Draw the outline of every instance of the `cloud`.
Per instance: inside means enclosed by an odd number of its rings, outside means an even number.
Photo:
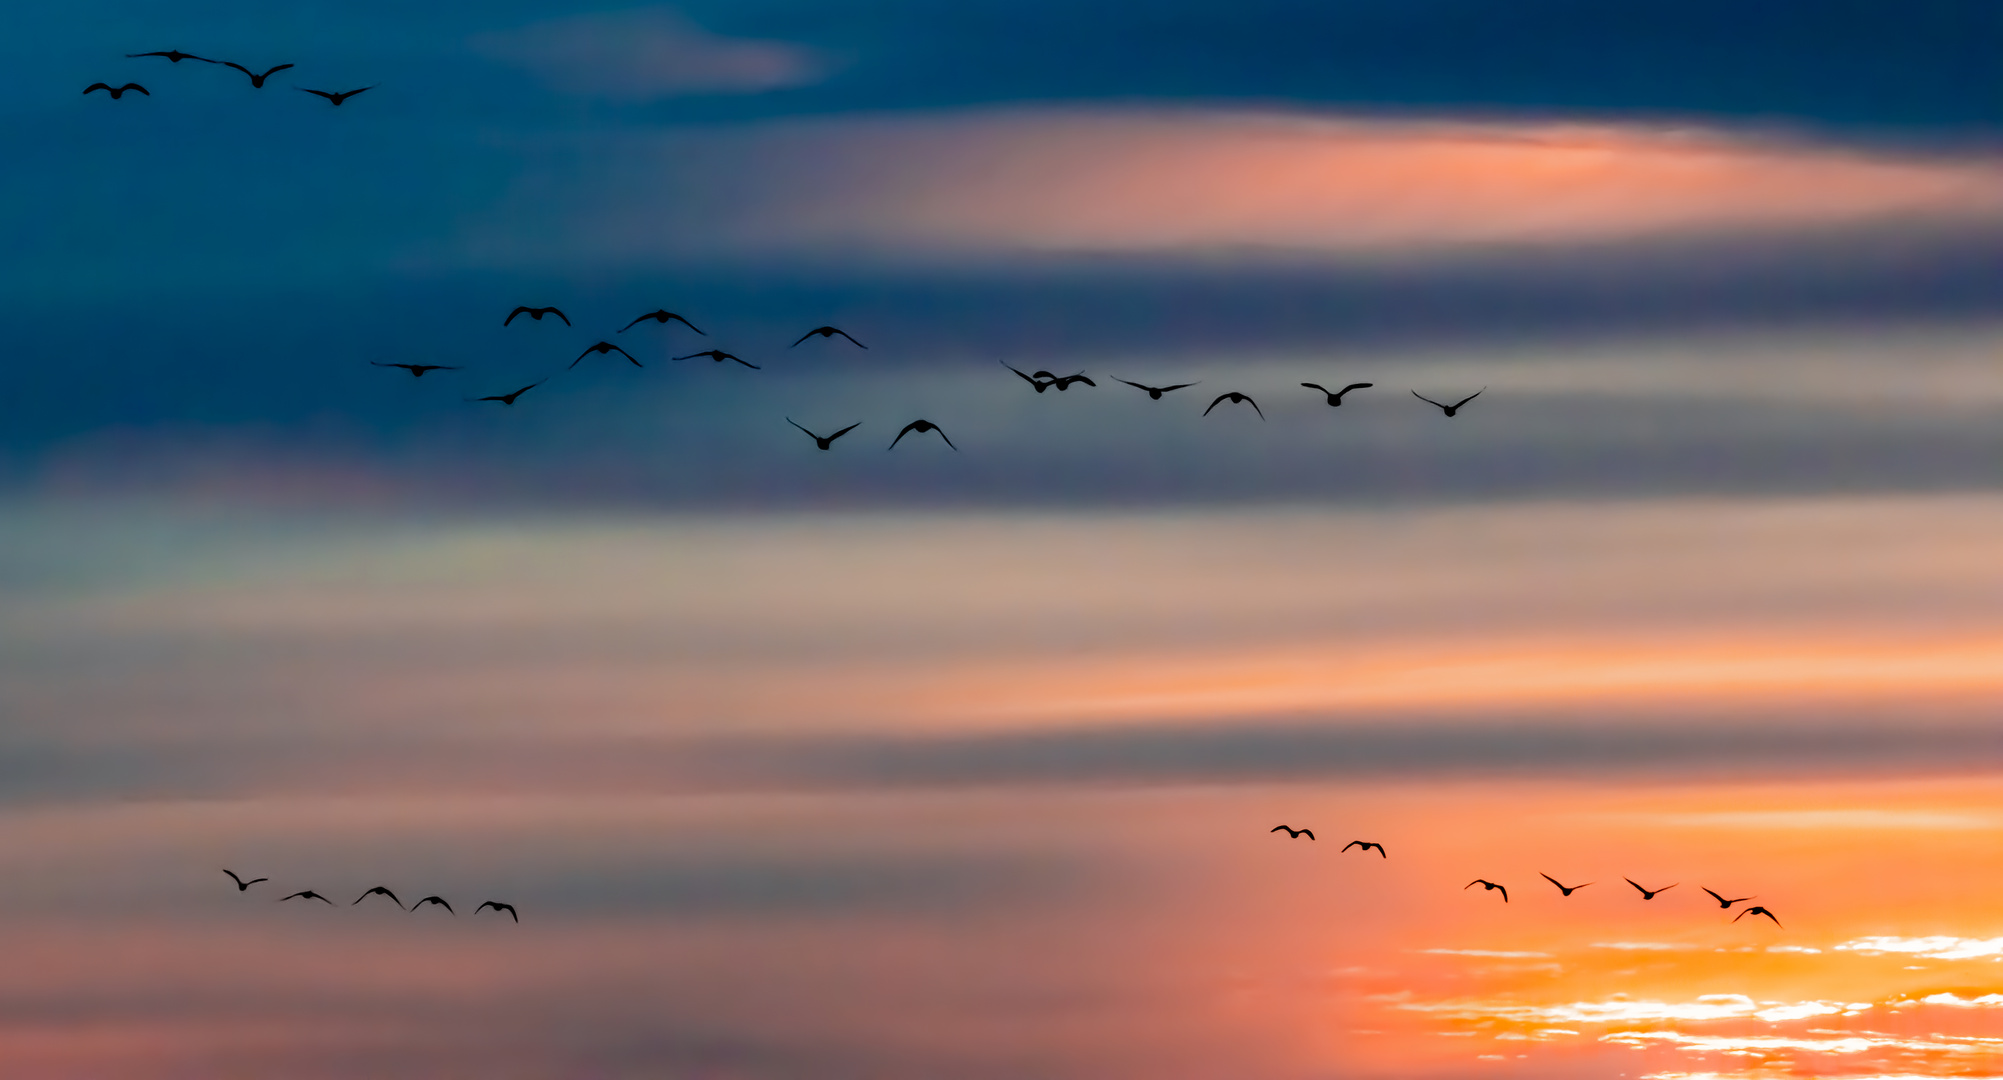
[[[712,33],[669,8],[644,8],[618,12],[597,13],[543,21],[512,30],[480,34],[469,42],[476,53],[525,67],[562,92],[625,101],[644,101],[691,94],[747,94],[812,84],[825,76],[829,65],[814,49],[786,42],[726,37]]]

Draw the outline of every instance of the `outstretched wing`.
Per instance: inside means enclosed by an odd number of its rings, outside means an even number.
[[[271,74],[294,67],[295,65],[291,63],[287,63],[272,67],[257,78],[261,79],[268,78]]]
[[[823,329],[829,328],[819,328],[808,331],[788,347],[797,347],[797,345],[816,335],[821,333]]]
[[[341,95],[324,91],[305,88],[294,87],[296,89],[317,96],[323,97],[331,102],[338,104]]]
[[[1320,384],[1311,382],[1303,382],[1299,384],[1303,387],[1315,389],[1324,393],[1329,393],[1326,388]]]
[[[1480,395],[1484,391],[1478,391],[1455,403],[1453,407],[1457,409]]]
[[[372,85],[340,93],[337,97],[342,100],[350,98],[368,90],[375,88],[376,84],[370,84]]]
[[[1038,385],[1038,380],[1003,362],[997,361],[1005,367],[1033,386]],[[1130,383],[1129,385],[1139,386],[1139,384],[1134,384]],[[1145,386],[1140,388],[1147,389]]]
[[[1412,391],[1413,395],[1421,400],[1440,408],[1445,409],[1447,406],[1417,393],[1417,391]]]
[[[611,348],[619,352],[637,367],[644,367],[639,362],[622,348],[615,345]]]
[[[919,422],[915,421],[902,428],[893,441],[887,449],[893,449],[904,436],[914,430]]]
[[[763,370],[759,365],[752,364],[746,361],[741,358],[731,354],[724,354],[731,359],[749,368],[756,370]]]
[[[142,85],[135,83],[127,83],[119,89],[122,91],[131,90],[135,90],[146,96],[150,96],[150,92]]]
[[[1218,396],[1212,402],[1204,411],[1203,415],[1207,416],[1210,411],[1214,409],[1216,405],[1225,401],[1231,397],[1231,394],[1227,393]]]
[[[559,309],[554,307],[550,307],[543,310],[549,314],[553,314],[565,322],[566,326],[572,325],[565,314]]]
[[[1255,401],[1248,396],[1244,396],[1244,401],[1249,404],[1253,405],[1255,411],[1263,421],[1263,412]]]
[[[857,422],[837,431],[826,438],[831,442],[857,427],[862,422]]]
[[[821,440],[821,437],[788,418],[786,418],[788,423],[817,441]]]
[[[107,84],[102,82],[98,82],[87,87],[82,93],[86,95],[91,92],[102,89],[109,92],[113,89]]]
[[[868,347],[854,338],[846,332],[834,327],[834,332],[842,336],[856,345],[861,348],[867,349]]]
[[[513,319],[523,314],[531,313],[532,309],[526,306],[517,306],[508,316],[504,321],[504,327],[512,322]]]
[[[1343,394],[1356,389],[1373,387],[1375,383],[1367,382],[1351,383],[1346,386],[1340,391],[1338,395]]]

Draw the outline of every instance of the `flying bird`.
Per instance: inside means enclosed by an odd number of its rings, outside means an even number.
[[[519,924],[519,917],[513,904],[491,900],[481,903],[475,910],[476,914],[485,909],[491,907],[498,912],[505,911]]]
[[[1048,372],[1039,372],[1037,376],[1026,374],[1003,362],[999,362],[1032,386],[1037,393],[1041,394],[1050,388],[1055,382],[1055,376],[1046,379],[1039,376],[1048,376]]]
[[[653,320],[657,321],[664,326],[671,321],[678,321],[699,334],[707,335],[681,315],[667,311],[663,308],[656,311],[641,315],[618,332],[623,333],[642,321]]]
[[[860,421],[824,437],[814,433],[788,418],[787,422],[810,436],[821,450],[830,450],[833,442],[859,425]]]
[[[902,429],[887,449],[893,449],[906,434],[914,432],[920,433],[935,432],[939,433],[948,446],[956,450],[957,448],[942,429],[928,420],[920,419],[909,423]]]
[[[129,58],[134,58],[158,56],[167,58],[173,63],[177,64],[183,60],[191,59],[214,64],[216,61],[186,53],[176,50],[146,52],[138,54],[124,54]]]
[[[371,361],[372,366],[392,368],[399,368],[407,370],[415,377],[421,378],[426,372],[437,370],[460,370],[461,366],[428,364],[398,363],[386,363]]]
[[[1219,395],[1204,412],[1205,417],[1218,404],[1228,400],[1234,403],[1250,403],[1263,421],[1263,413],[1255,401],[1247,395],[1235,391]]]
[[[753,364],[723,350],[713,349],[683,356],[671,357],[673,361],[678,361],[702,357],[707,357],[718,363],[728,360],[732,360],[755,370],[762,370],[761,366]]]
[[[277,902],[284,902],[296,898],[317,899],[332,906],[332,902],[322,895],[310,889],[300,891],[282,898]]]
[[[1718,901],[1721,909],[1729,909],[1733,904],[1757,898],[1749,897],[1729,899],[1723,897],[1716,892],[1704,887],[1699,887]]]
[[[544,316],[553,314],[568,325],[572,325],[565,314],[559,309],[553,306],[541,307],[518,306],[507,317],[504,321],[504,327],[511,323],[515,317],[526,314],[536,321],[541,321]]]
[[[1295,829],[1284,825],[1280,825],[1268,831],[1271,832],[1278,832],[1283,830],[1288,832],[1290,839],[1295,839],[1304,834],[1311,840],[1317,839],[1309,828]]]
[[[404,909],[400,899],[388,888],[384,886],[376,886],[363,893],[351,906],[357,905],[369,896],[379,894],[390,898],[399,908]]]
[[[1067,390],[1070,385],[1080,382],[1096,388],[1097,384],[1082,372],[1073,375],[1053,378],[1050,383],[1061,392]]]
[[[1644,900],[1651,900],[1660,892],[1676,887],[1675,884],[1670,885],[1651,890],[1645,888],[1629,879],[1622,879],[1635,888],[1641,893]]]
[[[855,339],[850,335],[836,327],[823,325],[805,333],[789,347],[794,347],[808,339],[817,335],[823,338],[829,338],[837,333],[858,347],[866,349],[868,347]]]
[[[1776,926],[1785,929],[1772,912],[1763,906],[1754,905],[1742,910],[1732,922],[1736,922],[1749,915],[1763,915],[1773,921]]]
[[[1164,393],[1196,385],[1197,382],[1178,384],[1162,387],[1155,387],[1115,377],[1115,380],[1144,391],[1154,400],[1160,400]]]
[[[1477,879],[1464,886],[1464,891],[1476,884],[1484,885],[1485,891],[1500,891],[1505,902],[1509,902],[1506,887],[1483,879]]]
[[[247,881],[225,868],[223,872],[232,878],[240,892],[246,891],[250,885],[270,880],[265,877],[254,878]]]
[[[84,96],[99,89],[106,90],[114,101],[120,98],[127,92],[136,90],[143,95],[150,97],[150,92],[140,84],[134,83],[128,83],[118,87],[113,87],[101,81],[90,85],[83,92]]]
[[[1443,410],[1445,416],[1449,418],[1454,417],[1459,409],[1486,390],[1485,386],[1482,390],[1470,395],[1451,405],[1438,402],[1412,391],[1414,396]]]
[[[443,907],[450,913],[457,915],[449,903],[439,896],[433,895],[424,898],[411,905],[408,910],[413,911],[426,904],[435,904]]]
[[[540,380],[538,383],[528,385],[506,394],[485,396],[469,400],[478,402],[487,401],[499,401],[505,405],[512,406],[518,397],[541,384]]]
[[[620,347],[605,341],[600,341],[582,352],[568,368],[573,368],[587,356],[594,353],[605,354],[616,351],[626,358],[636,367],[643,367],[640,362]]]
[[[344,92],[330,92],[305,88],[295,88],[307,93],[322,97],[329,101],[334,106],[339,107],[345,100],[375,87],[373,83],[372,85]]]
[[[1339,853],[1344,852],[1355,846],[1366,853],[1373,848],[1379,851],[1381,857],[1388,858],[1388,854],[1381,843],[1353,840],[1340,849]]]
[[[1592,882],[1584,883],[1572,886],[1566,886],[1551,876],[1540,872],[1540,876],[1550,882],[1560,890],[1562,895],[1568,897],[1576,890],[1592,884]]]
[[[1344,395],[1353,390],[1372,387],[1375,383],[1361,382],[1349,384],[1338,390],[1332,391],[1318,383],[1308,382],[1302,382],[1302,387],[1315,389],[1322,392],[1326,397],[1326,403],[1332,407],[1338,407],[1342,405]]]
[[[243,73],[250,78],[253,88],[262,88],[266,79],[277,72],[291,68],[296,65],[290,63],[278,65],[260,74],[253,73],[248,69],[236,63],[227,61],[219,61],[225,66],[231,67]]]

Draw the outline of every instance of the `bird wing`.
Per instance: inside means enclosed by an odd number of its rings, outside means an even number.
[[[1114,377],[1116,381],[1122,382],[1127,385],[1147,391],[1152,391],[1155,389],[1147,386],[1117,377]]]
[[[807,332],[788,347],[795,347],[799,344],[821,332],[819,328]]]
[[[517,306],[508,316],[504,321],[504,327],[512,322],[514,318],[525,313],[529,313],[532,310],[526,306]]]
[[[268,78],[271,74],[294,67],[295,65],[291,63],[288,63],[275,66],[263,73],[259,78]]]
[[[857,422],[846,427],[838,431],[826,438],[831,442],[857,427],[862,422]]]
[[[219,61],[224,65],[237,70],[249,76],[253,75],[248,69],[239,64],[229,61]]]
[[[1303,382],[1299,384],[1306,388],[1312,388],[1325,393],[1329,393],[1321,384],[1310,382]]]
[[[756,370],[762,370],[761,366],[753,364],[734,355],[726,354],[731,359],[749,368]]]
[[[1510,901],[1506,887],[1500,885],[1496,885],[1495,888],[1502,893],[1502,896],[1506,903]]]
[[[611,347],[616,351],[618,351],[637,367],[644,367],[639,362],[622,348],[615,346]]]
[[[1307,828],[1303,828],[1300,832],[1305,835],[1311,840],[1315,840],[1315,836],[1311,830]]]
[[[224,873],[229,876],[241,887],[245,883],[237,875],[226,869],[222,869]],[[156,54],[131,54],[134,55],[158,55]]]
[[[1704,891],[1722,904],[1728,904],[1724,897],[1706,887],[1700,887],[1701,890]]]
[[[368,90],[375,88],[378,84],[370,84],[372,85],[344,92],[338,95],[342,99],[350,98]]]
[[[683,356],[670,357],[674,361],[679,361],[701,357],[710,356],[718,350],[709,350]]]
[[[1363,846],[1367,850],[1368,846],[1361,841],[1353,840],[1346,845],[1339,851],[1346,852],[1350,847]]]
[[[1622,878],[1629,884],[1645,895],[1649,894],[1649,891],[1635,883],[1630,879]]]
[[[516,397],[542,384],[540,382],[523,387],[507,396]]]
[[[1231,394],[1227,393],[1218,396],[1205,410],[1202,415],[1207,416],[1210,411],[1214,409],[1216,405],[1223,402],[1231,397]]]
[[[1082,382],[1087,385],[1096,388],[1097,384],[1085,374],[1081,373],[1072,377],[1067,381],[1074,382]]]
[[[951,448],[957,452],[957,446],[951,440],[943,430],[936,425],[933,425],[933,430],[940,434],[943,441]]]
[[[113,89],[107,84],[102,82],[98,82],[90,85],[82,93],[86,95],[91,92],[101,89],[108,92]]]
[[[856,345],[861,348],[867,349],[868,347],[854,338],[844,331],[837,328],[834,332],[839,334]]]
[[[311,94],[322,97],[330,101],[338,102],[340,95],[324,91],[305,88],[294,87],[296,89]]]
[[[126,90],[136,90],[146,96],[150,96],[150,92],[142,85],[135,83],[128,83],[121,87],[121,91]]]
[[[1257,404],[1256,401],[1247,396],[1244,399],[1246,403],[1252,404],[1256,412],[1263,421],[1263,412]]]
[[[1470,888],[1477,884],[1481,884],[1487,886],[1489,883],[1482,879],[1477,879],[1464,886],[1464,891],[1469,888]]]
[[[641,321],[645,321],[652,317],[651,315],[642,315],[620,329],[617,333],[623,333],[630,329]]]
[[[267,877],[259,877],[243,883],[246,888],[250,885],[271,880]]]
[[[787,417],[786,419],[788,423],[805,433],[818,442],[822,437],[805,428]]]
[[[1380,853],[1380,857],[1388,859],[1388,853],[1385,848],[1381,843],[1375,843],[1369,846],[1375,846]]]
[[[1356,389],[1373,387],[1375,383],[1367,382],[1351,383],[1344,387],[1339,393],[1343,394]]]
[[[1484,391],[1478,391],[1455,403],[1453,407],[1457,409],[1480,395]]]
[[[1414,391],[1412,391],[1413,395],[1421,400],[1434,405],[1443,409],[1448,407]]]
[[[916,428],[918,422],[916,421],[903,427],[887,449],[893,449],[902,438]]]
[[[1019,370],[1012,367],[1012,365],[1008,365],[1004,362],[1000,362],[1002,366],[1006,367],[1025,381],[1030,383],[1033,386],[1037,385],[1037,380]],[[1140,385],[1131,383],[1128,385]]]
[[[1169,386],[1158,388],[1163,392],[1167,392],[1200,384],[1200,381],[1186,384],[1176,384]]]

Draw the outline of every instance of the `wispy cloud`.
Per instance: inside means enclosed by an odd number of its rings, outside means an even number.
[[[670,8],[659,7],[565,17],[475,36],[470,43],[476,53],[525,67],[564,93],[637,101],[692,94],[745,94],[806,85],[819,81],[830,70],[827,59],[811,48],[787,42],[733,38],[712,33]]]
[[[1860,938],[1833,946],[1835,950],[1850,951],[1865,955],[1910,954],[1935,959],[1971,959],[2003,956],[2003,938],[1974,939],[1945,936],[1913,937],[1873,936]]]

